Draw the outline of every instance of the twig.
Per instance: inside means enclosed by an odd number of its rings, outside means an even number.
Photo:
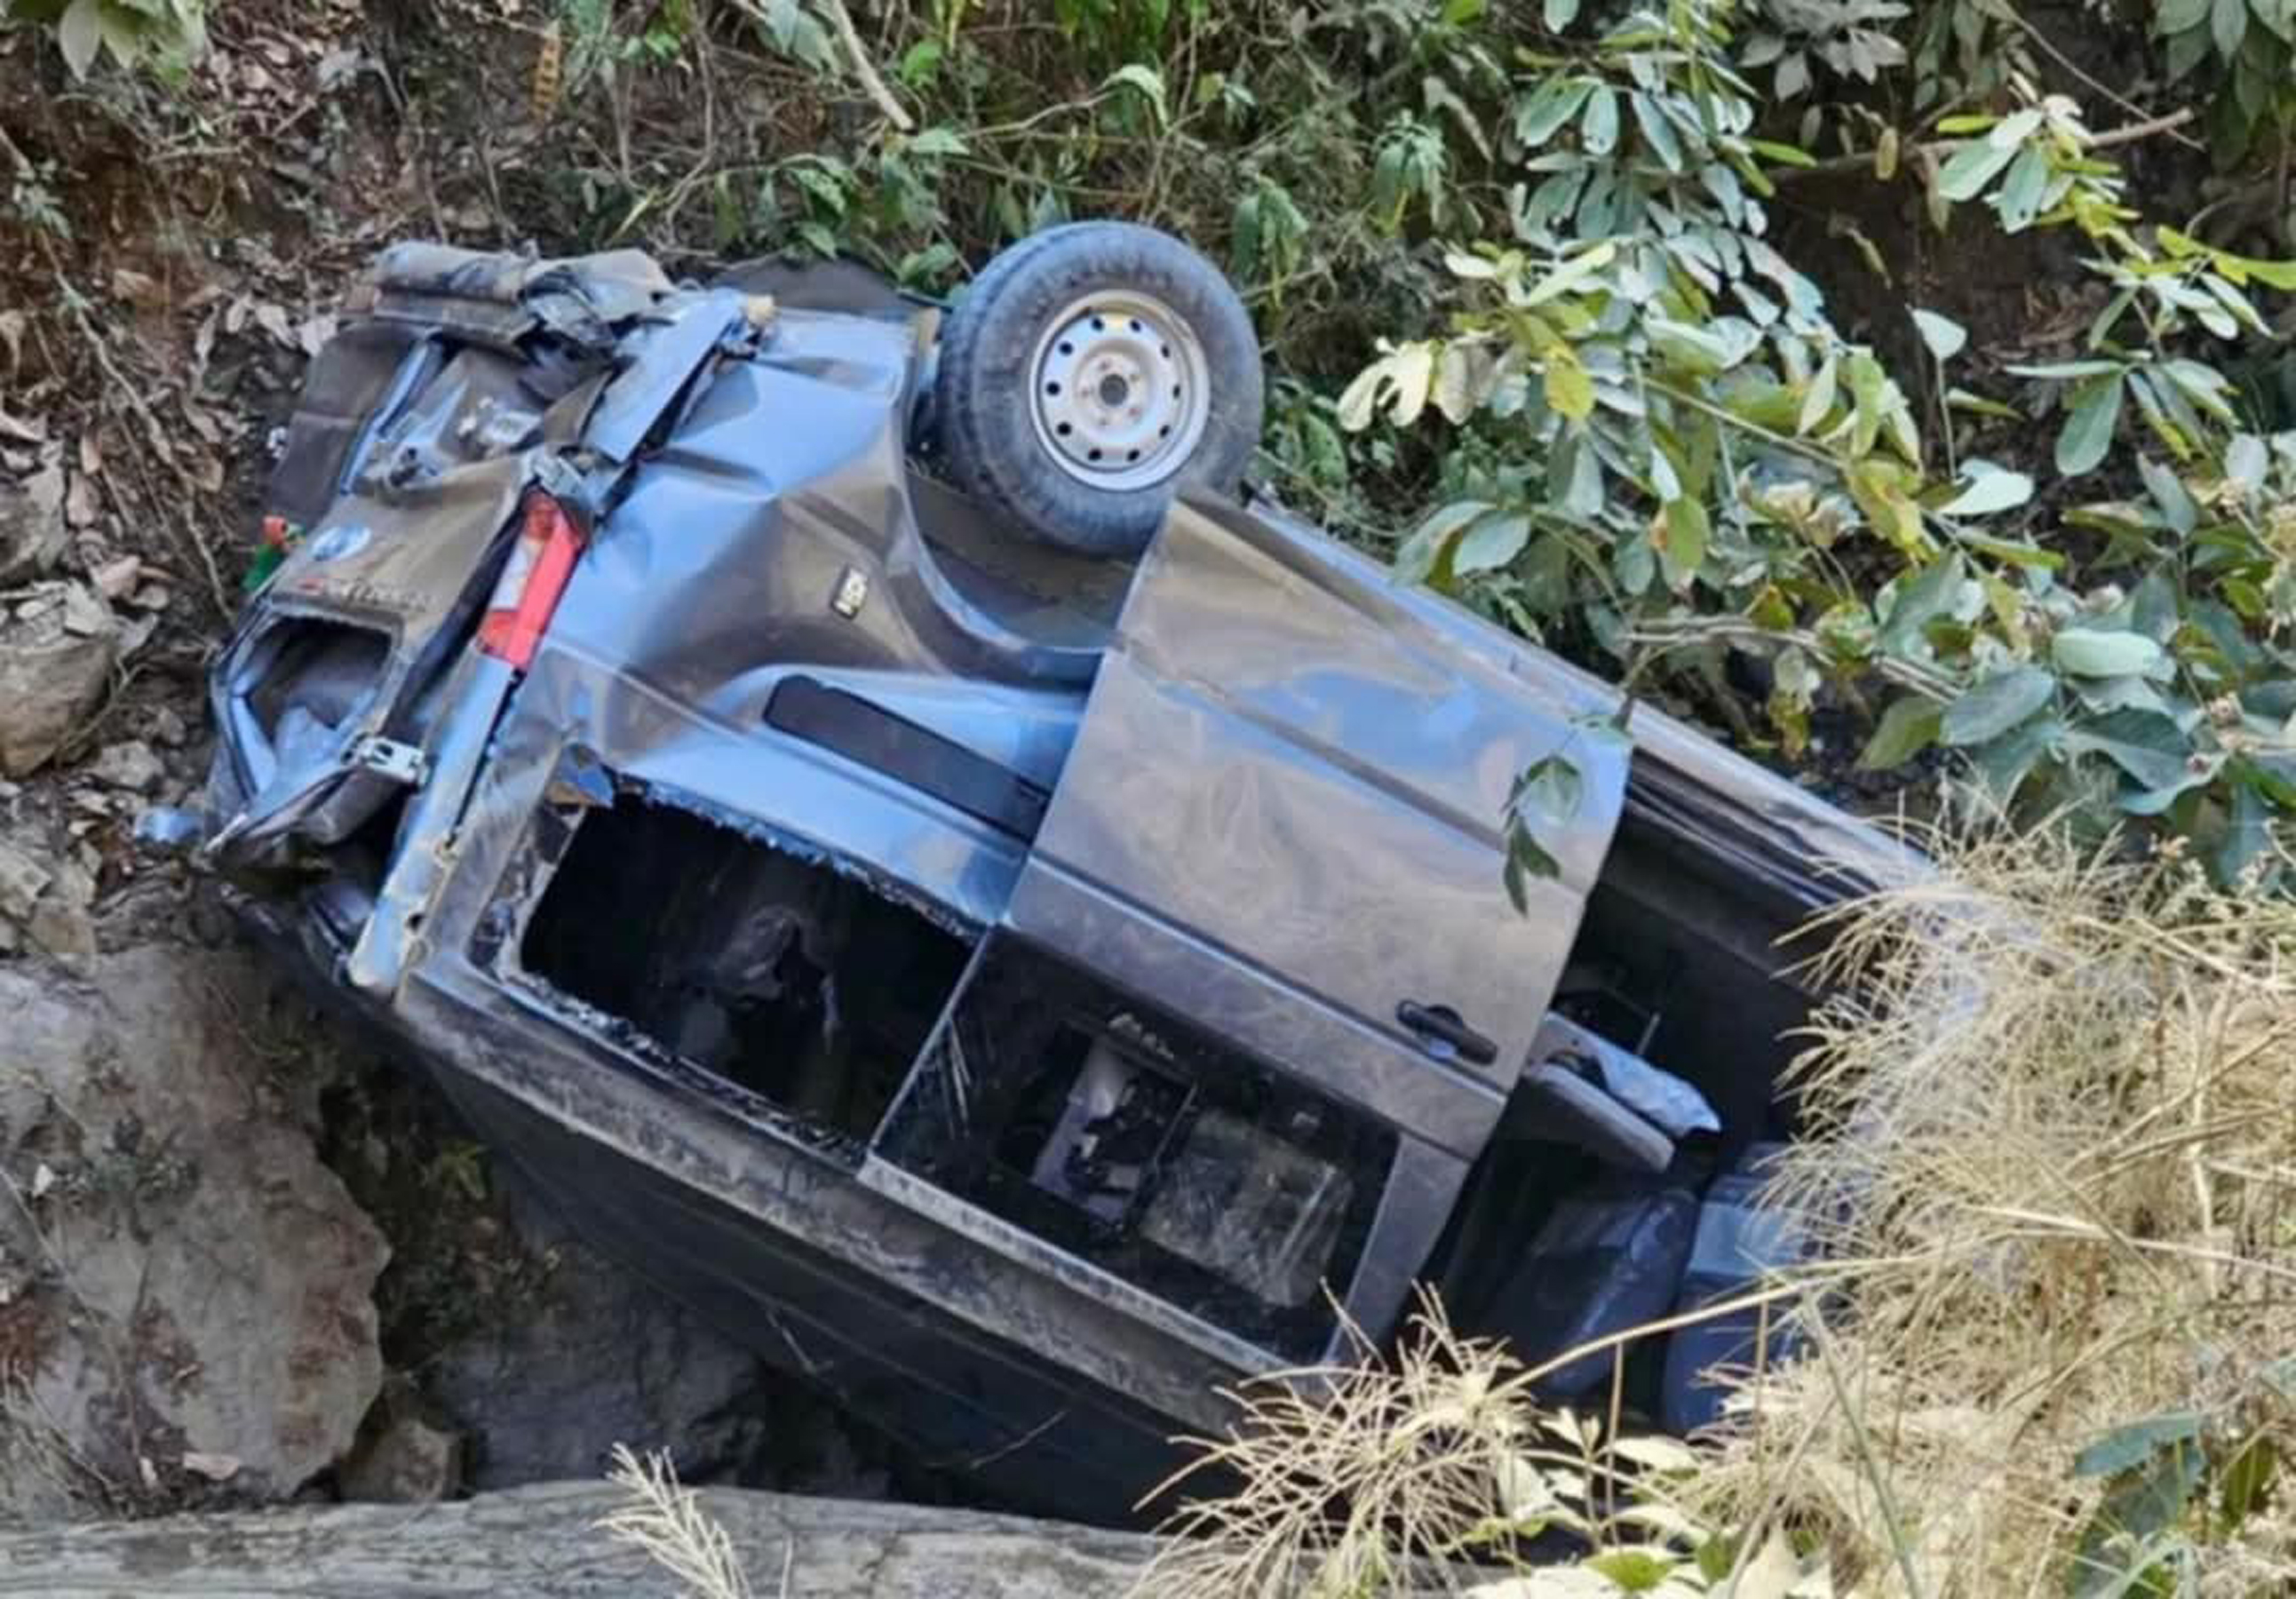
[[[2176,111],[2090,135],[2084,148],[2089,152],[2114,148],[2176,131],[2195,119],[2197,112],[2186,106]],[[1770,175],[1781,183],[1816,176],[1873,171],[1874,158],[1873,152],[1858,152],[1815,162],[1808,167],[1784,167],[1774,169]],[[1922,155],[1939,161],[1964,140],[1943,140],[1909,145],[1901,152],[1898,168],[1901,173],[1910,168]]]
[[[144,399],[139,386],[129,381],[112,359],[105,335],[88,315],[86,299],[62,270],[51,250],[52,265],[55,266],[60,301],[72,316],[113,390],[126,399],[143,422],[150,451],[180,476],[180,470],[175,467],[164,429]],[[209,544],[189,520],[166,516],[171,526],[176,526],[202,567],[217,616],[227,619],[234,613],[227,589]],[[152,492],[147,478],[144,486],[151,508],[165,514],[168,503]]]
[[[2038,28],[2013,7],[2003,7],[2009,20],[2079,81],[2129,113],[2142,111],[2133,101],[2085,70]],[[2188,109],[2177,114],[2173,120],[2155,119],[2156,122],[2167,120],[2167,126],[2131,133],[2132,137],[2148,136],[2150,133],[2172,131],[2192,119],[2194,113]],[[2200,141],[2178,134],[2177,142],[2192,149],[2203,151],[2208,147]]]
[[[904,134],[913,131],[914,120],[894,97],[876,70],[843,0],[824,0],[850,58],[852,67],[865,89],[894,127]]]

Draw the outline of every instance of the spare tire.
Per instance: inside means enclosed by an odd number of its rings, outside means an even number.
[[[1136,555],[1154,535],[1175,493],[1188,486],[1234,492],[1261,431],[1265,387],[1256,337],[1243,303],[1219,271],[1182,242],[1152,228],[1112,221],[1058,226],[1018,242],[991,260],[945,321],[933,402],[940,450],[957,484],[1030,537],[1077,553],[1113,558]]]

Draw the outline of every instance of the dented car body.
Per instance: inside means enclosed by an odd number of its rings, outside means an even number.
[[[1792,1126],[1775,1087],[1786,1033],[1810,1004],[1776,944],[1816,908],[1907,865],[1877,833],[1660,715],[1638,713],[1628,748],[1582,734],[1616,693],[1352,553],[1266,501],[1184,500],[1137,561],[1095,561],[1017,540],[919,464],[935,315],[849,266],[761,266],[680,287],[635,254],[539,264],[413,245],[392,251],[310,376],[271,496],[289,546],[213,673],[219,742],[204,848],[253,922],[400,1046],[589,1234],[777,1363],[824,1383],[939,1464],[979,1473],[1021,1503],[1119,1518],[1170,1468],[1169,1437],[1222,1425],[1221,1389],[1389,1336],[1423,1281],[1440,1285],[1458,1320],[1543,1356],[1680,1299],[1715,1181]],[[1542,839],[1558,865],[1519,914],[1502,887],[1502,819],[1516,775],[1566,745],[1584,782],[1575,812]],[[1656,1368],[1636,1390],[1657,1411],[1683,1383]]]

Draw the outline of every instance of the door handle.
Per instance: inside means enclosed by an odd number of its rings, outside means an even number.
[[[1497,1044],[1467,1025],[1454,1008],[1441,1004],[1429,1005],[1407,999],[1398,1005],[1396,1014],[1398,1023],[1424,1038],[1436,1040],[1449,1046],[1462,1059],[1478,1066],[1487,1066],[1496,1061]]]

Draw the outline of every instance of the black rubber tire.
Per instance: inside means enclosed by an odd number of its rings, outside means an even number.
[[[1154,536],[1176,492],[1196,485],[1234,493],[1261,433],[1265,382],[1256,334],[1242,302],[1219,270],[1178,239],[1144,226],[1097,220],[1055,226],[1022,240],[994,258],[948,315],[941,337],[933,405],[941,455],[958,486],[1032,538],[1077,554],[1117,558],[1136,555]],[[1130,290],[1154,295],[1188,324],[1203,353],[1210,390],[1203,437],[1171,475],[1154,485],[1123,490],[1097,488],[1065,472],[1039,437],[1032,415],[1032,356],[1053,317],[1095,290]]]

